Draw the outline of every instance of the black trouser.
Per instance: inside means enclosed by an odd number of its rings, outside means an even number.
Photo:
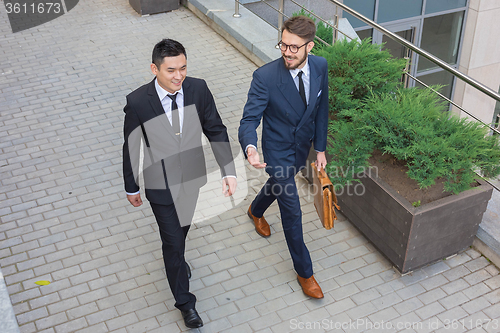
[[[199,191],[188,193],[181,189],[179,197],[176,201],[177,204],[163,205],[150,203],[159,227],[160,235],[162,243],[162,249],[167,278],[173,295],[176,301],[175,306],[182,311],[195,308],[196,297],[189,290],[189,282],[184,255],[185,251],[185,240],[190,227],[185,221],[191,221],[193,216]],[[180,222],[179,217],[180,215],[182,223]]]

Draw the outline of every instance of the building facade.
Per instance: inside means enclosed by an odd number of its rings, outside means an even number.
[[[500,0],[343,0],[344,4],[439,58],[461,72],[468,75],[496,91],[500,91],[500,42],[497,38],[500,30]],[[363,22],[344,12],[342,16],[348,19],[360,38],[372,37],[373,43],[385,43],[385,47],[396,57],[403,57],[407,56],[411,57],[410,73],[427,85],[436,84],[445,85],[440,92],[488,124],[495,123],[499,108],[495,100],[464,83],[430,61],[411,52],[401,45],[368,26]],[[411,80],[410,85],[420,86],[418,82]]]

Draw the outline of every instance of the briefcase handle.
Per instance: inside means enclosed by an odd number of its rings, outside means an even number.
[[[315,163],[311,163],[311,167],[315,170],[312,172],[315,172],[316,176],[320,182],[323,191],[327,187],[330,191],[332,196],[332,200],[333,204],[337,210],[341,210],[340,209],[338,205],[338,200],[335,193],[333,185],[324,168],[322,168],[318,171],[316,165],[315,167]]]
[[[323,189],[327,187],[328,187],[331,191],[333,186],[324,168],[322,168],[318,171],[316,167],[313,163],[310,164],[314,167],[314,172],[316,172],[317,177],[320,181],[321,185]]]

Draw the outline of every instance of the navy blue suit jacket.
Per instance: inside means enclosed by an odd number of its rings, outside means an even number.
[[[255,71],[239,128],[239,141],[244,152],[249,143],[257,147],[257,135],[256,130],[262,120],[263,124],[262,133],[262,145],[264,160],[267,164],[266,171],[272,176],[278,178],[288,178],[304,167],[312,143],[316,151],[325,151],[327,139],[328,113],[328,82],[327,61],[321,57],[308,55],[311,76],[310,85],[309,103],[306,110],[297,88],[289,71],[285,66],[282,57],[265,65]]]

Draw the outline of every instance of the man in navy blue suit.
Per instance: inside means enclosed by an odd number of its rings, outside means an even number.
[[[309,252],[303,240],[302,221],[302,213],[294,177],[299,170],[305,167],[307,157],[312,144],[317,153],[316,166],[319,169],[326,166],[325,152],[327,137],[328,109],[328,82],[327,63],[324,58],[307,54],[313,49],[316,26],[312,20],[303,16],[297,16],[285,21],[282,31],[282,39],[278,45],[281,49],[282,57],[263,66],[255,71],[239,128],[239,141],[249,163],[256,168],[265,168],[270,177],[249,207],[248,214],[253,221],[258,234],[264,237],[270,237],[270,228],[263,215],[274,200],[278,201],[285,237],[299,282],[305,294],[314,298],[323,298],[323,292],[313,276],[312,263]],[[261,163],[257,148],[257,135],[256,130],[262,120],[263,124],[262,133],[262,149],[265,163]]]

